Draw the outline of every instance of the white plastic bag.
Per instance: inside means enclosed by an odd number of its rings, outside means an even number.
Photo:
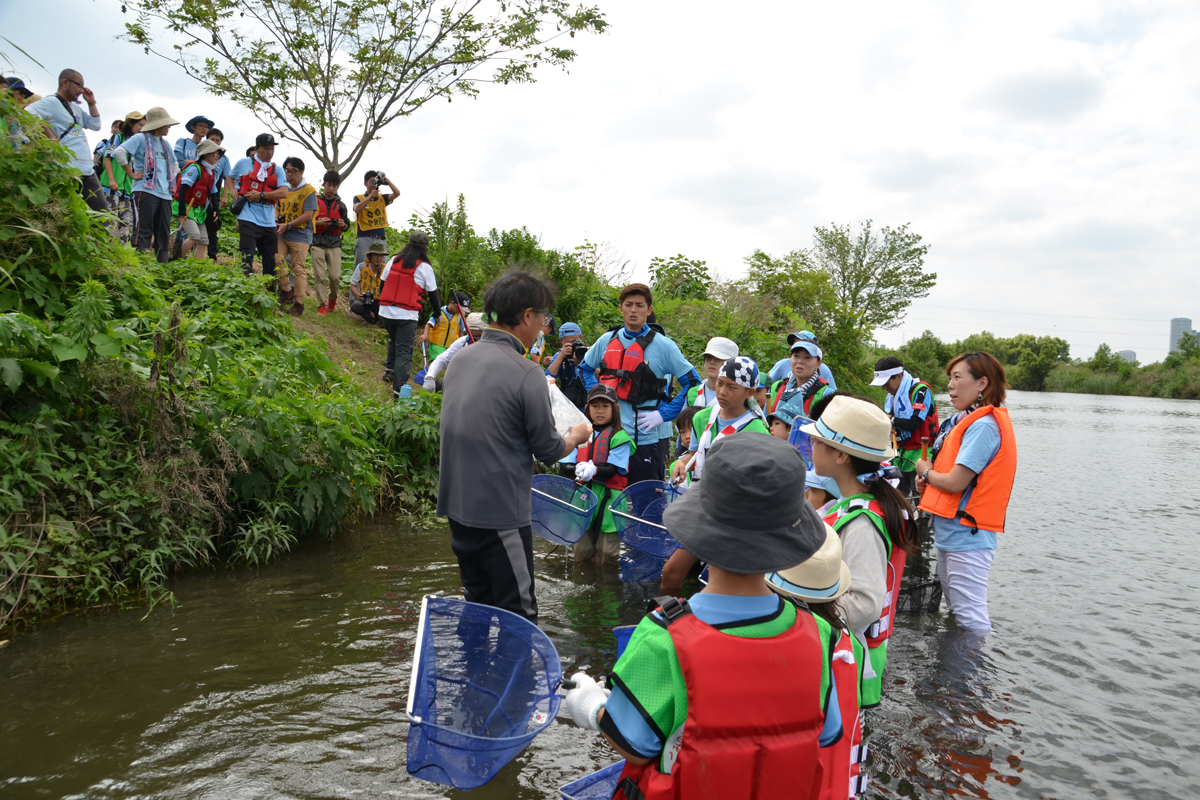
[[[562,436],[566,436],[569,428],[575,425],[590,423],[584,414],[566,398],[553,380],[548,378],[547,382],[553,416],[556,430]]]

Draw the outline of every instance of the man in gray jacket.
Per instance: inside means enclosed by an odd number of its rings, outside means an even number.
[[[545,376],[538,363],[524,357],[536,339],[554,299],[553,289],[529,273],[515,271],[502,275],[484,293],[484,318],[492,323],[475,344],[459,353],[444,380],[441,420],[441,452],[438,514],[447,516],[467,600],[506,609],[537,622],[537,605],[534,592],[531,508],[533,458],[552,464],[591,438],[591,426],[584,424],[571,427],[564,439],[555,429]]]

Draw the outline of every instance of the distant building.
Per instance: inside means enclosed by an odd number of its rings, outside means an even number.
[[[1117,355],[1127,362],[1136,362],[1137,360],[1136,352],[1131,350],[1120,350]]]
[[[1173,318],[1170,322],[1170,331],[1169,348],[1170,352],[1175,352],[1178,348],[1178,343],[1182,336],[1189,333],[1194,336],[1198,336],[1197,331],[1191,328],[1192,322],[1191,318]]]

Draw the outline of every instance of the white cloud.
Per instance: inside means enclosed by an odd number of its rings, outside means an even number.
[[[996,113],[1002,118],[1014,122],[1065,122],[1073,120],[1083,112],[1098,104],[1104,93],[1104,83],[1101,77],[1080,68],[1044,70],[1006,77],[996,81],[980,93],[978,99],[979,106]]]

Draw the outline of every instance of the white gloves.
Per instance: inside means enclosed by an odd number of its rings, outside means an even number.
[[[599,731],[597,719],[598,713],[605,705],[611,690],[603,689],[592,677],[580,672],[572,676],[571,680],[576,684],[576,688],[569,690],[565,697],[566,706],[573,720],[579,727]]]
[[[589,482],[596,476],[597,469],[593,462],[589,461],[576,463],[575,474],[576,480],[580,482]]]
[[[436,392],[436,386],[435,379],[431,377],[426,377],[422,385],[423,389],[428,392]]]
[[[662,414],[656,410],[652,410],[645,412],[638,412],[638,418],[637,427],[640,432],[646,434],[654,433],[656,428],[665,422]]]

